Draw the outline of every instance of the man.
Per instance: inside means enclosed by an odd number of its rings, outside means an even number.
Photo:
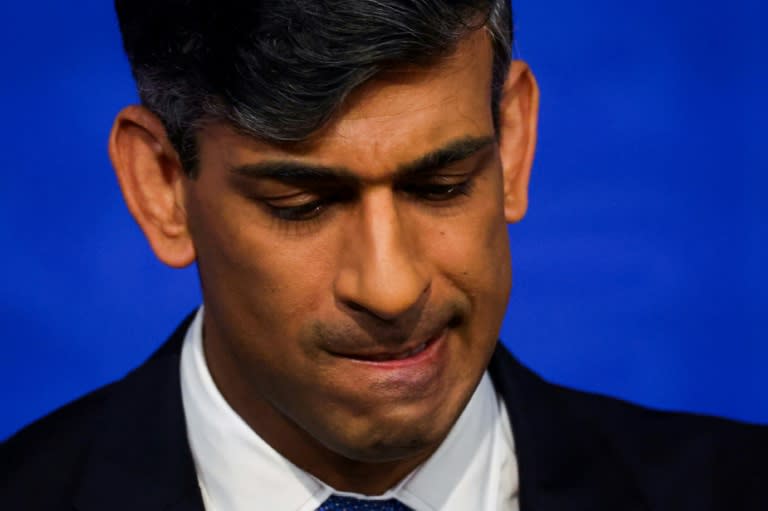
[[[505,0],[359,0],[230,2],[118,0],[116,4],[125,45],[143,101],[118,113],[110,139],[110,153],[126,202],[159,259],[175,268],[197,262],[205,302],[154,356],[124,379],[91,394],[23,430],[2,446],[2,509],[78,509],[301,510],[330,509],[499,510],[766,509],[764,457],[768,452],[766,429],[712,418],[656,413],[613,400],[559,388],[537,378],[497,344],[497,336],[512,282],[506,223],[523,219],[536,136],[538,89],[527,65],[510,59],[511,13]]]

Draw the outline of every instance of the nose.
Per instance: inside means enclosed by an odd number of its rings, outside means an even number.
[[[354,310],[363,310],[374,316],[387,321],[394,320],[421,305],[430,285],[430,281],[421,259],[415,232],[409,228],[399,214],[392,190],[384,188],[367,193],[360,201],[359,213],[346,232],[341,257],[341,263],[334,286],[337,300]]]

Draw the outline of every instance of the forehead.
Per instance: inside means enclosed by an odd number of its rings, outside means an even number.
[[[210,165],[222,164],[230,167],[270,160],[284,160],[303,161],[331,167],[344,167],[352,170],[364,178],[379,178],[394,170],[398,164],[411,161],[454,140],[469,136],[487,136],[493,133],[491,105],[492,48],[486,32],[482,29],[474,32],[460,42],[455,52],[426,67],[404,66],[381,73],[354,91],[329,123],[307,141],[289,146],[272,144],[239,134],[226,125],[213,125],[204,129],[200,136],[200,163],[203,170]]]

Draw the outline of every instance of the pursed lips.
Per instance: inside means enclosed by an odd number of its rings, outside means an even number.
[[[448,329],[448,325],[443,324],[436,333],[432,335],[425,340],[417,343],[413,342],[409,343],[404,346],[399,346],[386,349],[378,348],[374,350],[367,350],[336,352],[330,352],[335,356],[366,362],[375,362],[402,361],[416,356],[422,353],[439,340],[443,338]]]

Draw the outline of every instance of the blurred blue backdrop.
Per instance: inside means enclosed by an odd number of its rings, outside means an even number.
[[[539,146],[528,219],[511,228],[516,283],[502,335],[506,344],[529,365],[551,380],[657,407],[711,413],[751,421],[768,422],[768,342],[768,232],[767,173],[768,64],[764,20],[768,18],[768,4],[759,1],[655,0],[637,3],[608,0],[517,0],[518,55],[532,63],[543,91]],[[106,154],[106,141],[114,113],[136,98],[110,1],[47,2],[3,2],[0,6],[0,52],[3,65],[0,173],[0,403],[0,438],[76,396],[120,376],[143,360],[201,299],[194,270],[173,271],[157,263],[124,206]]]

